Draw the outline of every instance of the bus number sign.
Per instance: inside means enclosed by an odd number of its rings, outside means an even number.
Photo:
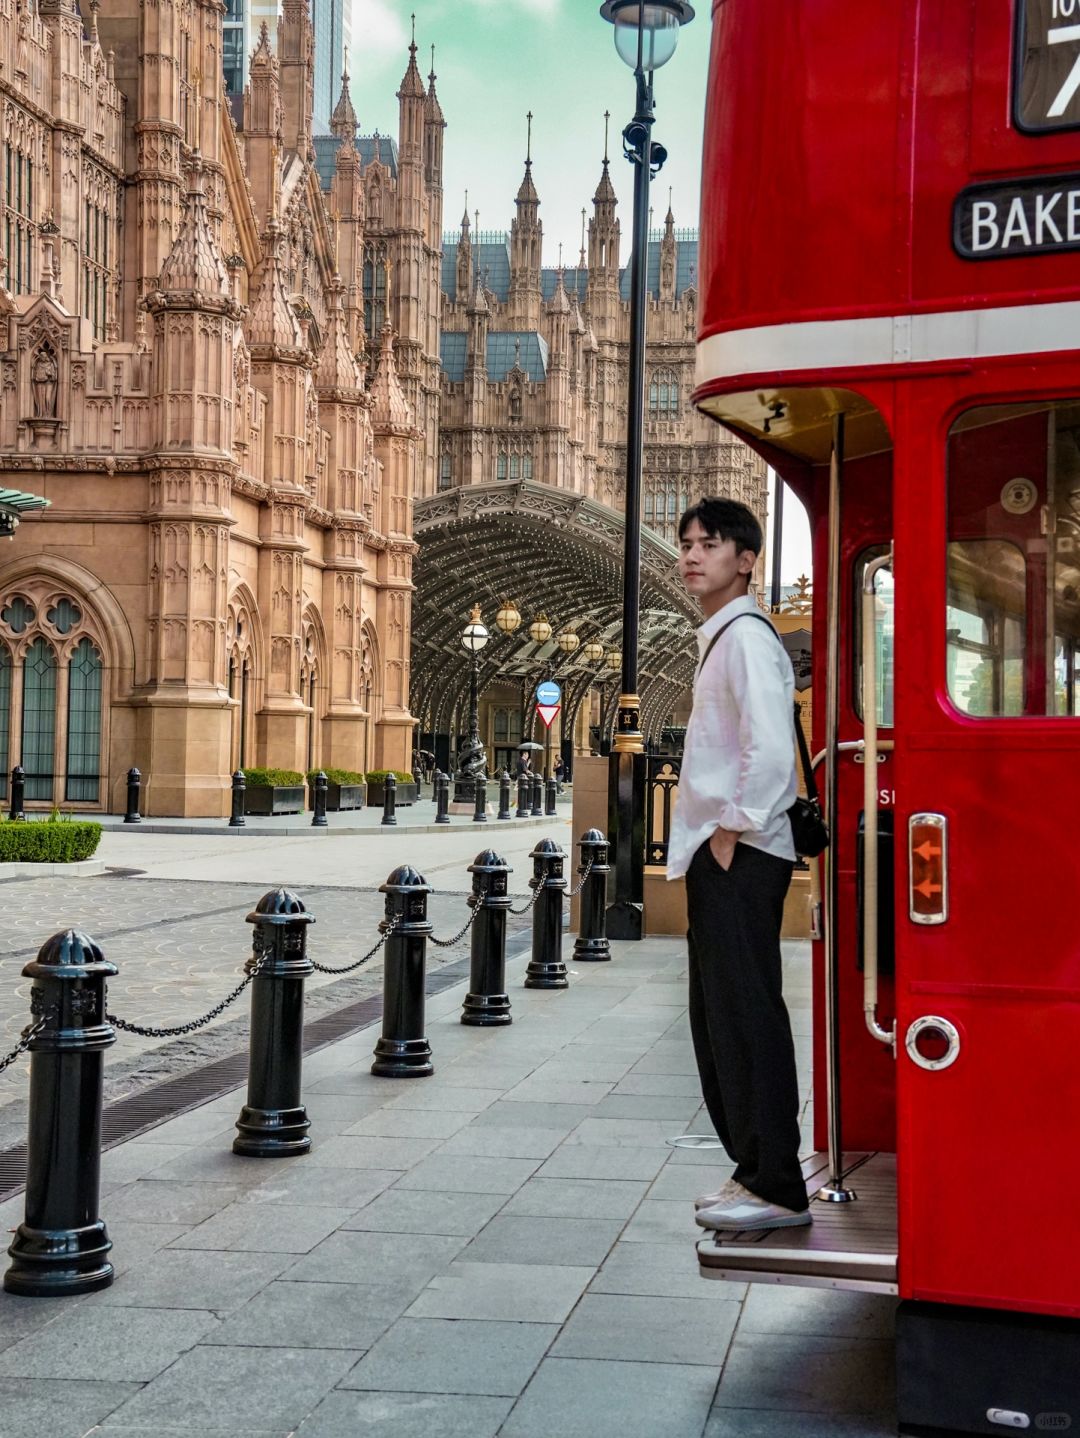
[[[1017,128],[1027,133],[1040,133],[1080,127],[1080,0],[1015,0],[1015,32],[1013,90],[1013,116]]]

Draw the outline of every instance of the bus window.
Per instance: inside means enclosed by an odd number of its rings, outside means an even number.
[[[1035,404],[987,406],[965,412],[951,428],[948,453],[947,638],[947,683],[950,700],[960,711],[976,717],[1073,716],[1080,714],[1080,402],[1058,401]]]
[[[889,569],[878,570],[875,580],[876,602],[876,653],[877,723],[879,728],[893,728],[894,658],[894,592],[893,577]],[[859,718],[863,718],[863,687],[862,583],[866,567],[871,561],[888,553],[888,545],[879,545],[863,551],[856,560],[853,577],[854,629],[856,640],[854,656],[855,668],[854,708]]]

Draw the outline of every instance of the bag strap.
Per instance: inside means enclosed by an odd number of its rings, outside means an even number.
[[[794,706],[794,726],[807,796],[813,804],[819,805],[819,798],[810,755],[801,723],[801,707],[796,700]],[[783,648],[780,635],[766,616],[755,611],[744,611],[726,622],[712,638],[698,667],[697,674],[700,675],[714,647],[725,632],[740,618],[749,617],[757,619],[764,623]]]

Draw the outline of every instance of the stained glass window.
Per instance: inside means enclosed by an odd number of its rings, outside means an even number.
[[[25,799],[51,800],[53,796],[57,660],[54,649],[42,638],[37,638],[27,651],[24,662],[24,677],[22,731],[22,764],[26,774]]]
[[[69,678],[66,799],[74,801],[95,802],[99,799],[102,667],[101,659],[88,639],[83,639],[73,653],[69,667]]]

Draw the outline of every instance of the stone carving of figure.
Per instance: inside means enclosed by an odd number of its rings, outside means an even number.
[[[48,348],[41,348],[35,358],[31,374],[34,414],[34,418],[55,418],[57,413],[58,375],[58,367],[55,357]]]
[[[509,412],[511,420],[520,420],[522,416],[522,400],[521,389],[516,383],[510,391],[509,402]]]

